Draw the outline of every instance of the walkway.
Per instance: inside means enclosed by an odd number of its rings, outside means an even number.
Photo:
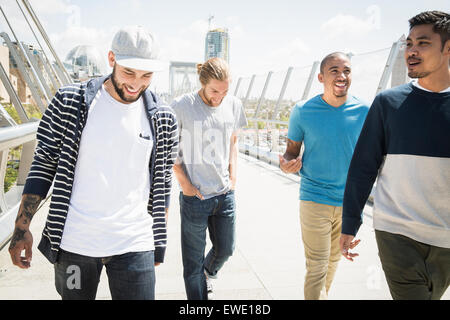
[[[305,271],[305,263],[301,238],[298,209],[298,178],[293,175],[287,176],[274,167],[240,153],[239,160],[237,193],[237,238],[235,254],[223,268],[218,279],[213,282],[216,299],[236,300],[245,299],[303,299],[303,287]],[[357,237],[362,239],[357,251],[360,255],[353,263],[342,258],[328,299],[391,299],[379,260],[370,217],[365,217],[365,221]],[[53,267],[34,247],[32,266],[29,270],[23,270],[12,266],[6,247],[0,253],[0,299],[60,299],[54,288],[54,276]],[[179,190],[176,182],[174,184],[169,221],[169,241],[164,265],[157,267],[157,276],[156,299],[185,299],[180,246],[180,226],[178,196]],[[35,247],[39,241],[50,203],[46,203],[36,215],[32,224]],[[103,271],[97,299],[110,299],[109,291],[105,272]],[[442,299],[450,299],[449,289]],[[367,206],[365,214],[371,215],[371,209]]]

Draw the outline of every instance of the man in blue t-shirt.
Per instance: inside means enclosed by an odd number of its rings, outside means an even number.
[[[339,244],[341,230],[343,197],[348,169],[357,140],[369,108],[358,99],[347,94],[351,83],[351,65],[349,57],[339,51],[326,56],[321,63],[318,79],[324,86],[324,93],[318,95],[307,101],[298,102],[292,110],[289,125],[286,153],[279,157],[280,167],[284,173],[295,173],[300,170],[301,179],[300,188],[300,215],[302,235],[305,251],[307,272],[305,279],[304,291],[305,299],[326,299],[341,255]],[[299,154],[304,141],[304,153]]]

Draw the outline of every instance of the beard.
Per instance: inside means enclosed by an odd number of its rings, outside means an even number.
[[[408,77],[413,78],[423,78],[429,75],[432,72],[421,70],[423,71],[409,71],[408,69]],[[407,67],[412,61],[412,63],[416,62],[424,64],[423,63],[423,59],[418,57],[412,56],[411,56],[407,58],[406,63],[407,61]]]
[[[204,101],[207,105],[212,106],[218,106],[222,103],[223,99],[222,97],[222,101],[221,99],[219,103],[214,103],[211,98],[212,97],[208,97],[204,89],[202,87],[201,91],[203,96],[206,101]]]
[[[411,78],[423,78],[429,75],[431,73],[429,72],[424,72],[410,71],[412,72],[408,72],[408,77]]]
[[[122,100],[128,103],[132,103],[138,100],[142,95],[148,87],[142,87],[142,88],[138,94],[134,97],[127,97],[125,92],[124,85],[119,83],[116,77],[116,68],[114,65],[111,78],[110,78],[114,88],[116,92]]]

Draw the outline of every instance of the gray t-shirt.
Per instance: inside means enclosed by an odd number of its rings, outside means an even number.
[[[205,104],[197,92],[193,92],[184,95],[174,100],[171,105],[176,114],[179,127],[180,141],[177,163],[181,164],[184,171],[192,183],[206,199],[228,192],[231,186],[229,174],[230,141],[233,132],[247,125],[247,122],[241,100],[231,95],[226,96],[218,107],[212,107]]]

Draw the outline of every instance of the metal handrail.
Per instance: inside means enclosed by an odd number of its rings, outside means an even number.
[[[287,125],[285,126],[289,125],[289,122],[287,121],[276,120],[260,118],[247,118],[248,121],[255,122],[264,122],[272,124]]]
[[[18,146],[26,142],[33,140],[37,130],[39,121],[22,124],[12,127],[8,127],[0,128],[0,151],[3,151],[4,149]]]
[[[32,122],[11,127],[0,128],[0,181],[4,181],[6,173],[7,167],[8,156],[10,149],[18,146],[23,145],[22,151],[20,156],[19,171],[16,185],[9,191],[5,194],[3,186],[0,189],[0,249],[10,240],[14,227],[14,223],[20,204],[22,185],[24,184],[31,165],[36,141],[36,134],[39,122]]]

